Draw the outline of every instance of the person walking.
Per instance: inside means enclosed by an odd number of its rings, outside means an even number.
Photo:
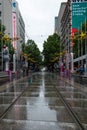
[[[79,74],[82,75],[84,74],[84,69],[81,65],[78,70]]]

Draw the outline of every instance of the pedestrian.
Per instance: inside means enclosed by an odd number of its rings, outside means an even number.
[[[83,75],[84,71],[84,69],[81,65],[78,70],[79,74],[82,75]]]

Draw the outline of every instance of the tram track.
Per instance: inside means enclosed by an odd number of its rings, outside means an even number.
[[[65,106],[68,111],[71,115],[73,119],[74,119],[80,130],[85,130],[85,129],[80,120],[71,107],[63,97],[61,93],[59,91],[57,87],[55,85],[55,90],[56,90],[58,95]]]
[[[62,102],[64,105],[64,106],[70,114],[72,118],[75,122],[76,126],[78,126],[79,130],[85,130],[85,129],[82,123],[79,118],[76,114],[75,112],[66,100],[61,93],[61,90],[58,89],[57,83],[54,84],[53,81],[53,79],[50,79],[50,83],[46,84],[49,86],[49,85],[53,85],[54,89],[55,93],[56,91],[57,97],[59,97]],[[29,86],[29,82],[28,84],[24,90],[20,93],[21,94],[17,96],[12,102],[9,106],[0,116],[0,121],[2,121],[5,116],[11,108],[11,107],[15,105],[15,103],[19,100],[20,96],[21,98],[23,94],[28,90],[29,91],[28,89],[32,87]]]
[[[30,77],[27,85],[28,85],[19,95],[15,98],[7,108],[0,116],[0,122],[2,120],[9,110],[16,102],[17,100],[18,102],[18,100],[24,93],[29,87],[29,85],[31,77]],[[19,79],[15,82],[17,83],[27,78],[28,77],[24,77],[24,78]],[[10,82],[12,83],[9,83],[9,86],[13,85],[14,82]]]
[[[60,91],[57,86],[58,85],[54,84],[55,90],[57,93],[57,94],[60,98],[62,102],[72,117],[78,126],[79,128],[79,130],[85,130],[85,129],[82,123],[79,118],[74,111],[67,101],[66,101],[60,92]],[[66,82],[64,79],[65,84]],[[66,83],[69,84],[70,85],[68,82]],[[51,81],[52,83],[52,80]]]
[[[0,122],[2,120],[9,110],[16,102],[24,93],[29,87],[28,85],[20,94],[16,97],[8,107],[0,116]]]

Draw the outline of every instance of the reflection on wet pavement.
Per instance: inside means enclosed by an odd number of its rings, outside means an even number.
[[[75,122],[69,113],[60,99],[55,88],[55,85],[56,81],[53,75],[48,73],[47,74],[43,73],[38,73],[32,77],[32,84],[29,84],[29,80],[27,77],[25,80],[17,82],[13,86],[9,87],[8,92],[7,90],[0,93],[0,114],[4,112],[4,111],[11,103],[14,99],[16,97],[26,88],[27,88],[25,92],[23,94],[9,110],[7,114],[5,115],[3,119],[0,123],[0,130],[77,130],[79,129]],[[69,85],[67,88],[67,89],[65,89],[65,85],[61,80],[57,80],[58,82],[57,86],[59,89],[62,95],[66,98],[67,102],[71,104],[75,110],[76,111],[78,111],[79,108],[82,107],[80,103],[75,99],[80,99],[84,100],[84,104],[86,103],[87,104],[85,99],[86,99],[84,95],[77,89],[71,89]],[[73,101],[74,101],[76,105],[74,107],[73,105]],[[86,111],[85,109],[84,114]],[[87,107],[86,106],[86,105],[83,106]],[[86,122],[85,120],[84,124]],[[73,92],[71,91],[74,90]],[[85,118],[86,120],[86,115]]]
[[[63,86],[58,86],[58,89],[62,95],[70,105],[73,109],[76,114],[79,118],[80,120],[83,124],[85,128],[86,130],[87,128],[87,94],[82,91],[81,90],[80,86],[79,88],[76,88],[76,86],[72,87],[74,86],[69,86],[66,84]]]

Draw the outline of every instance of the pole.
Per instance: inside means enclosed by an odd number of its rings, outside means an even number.
[[[71,70],[72,74],[74,70],[73,63],[73,52],[71,52]]]
[[[13,72],[17,71],[16,70],[16,54],[13,54]]]
[[[4,6],[3,8],[4,4],[4,1],[3,0],[1,1],[2,5],[2,12],[1,25],[1,32],[3,32],[2,24],[4,23]],[[2,72],[4,70],[3,57],[3,39],[2,37],[1,43],[2,41]],[[3,37],[3,35],[1,36]],[[2,22],[2,20],[3,20],[3,21]]]
[[[86,66],[85,71],[87,77],[87,38],[85,38],[85,48],[86,60]],[[85,19],[85,33],[86,35],[86,30],[87,26],[86,17]]]

